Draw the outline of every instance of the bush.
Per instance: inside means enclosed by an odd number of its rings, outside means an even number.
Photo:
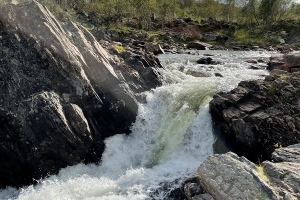
[[[264,40],[258,35],[253,34],[249,34],[249,32],[245,29],[237,29],[234,34],[234,37],[237,43],[242,44],[247,44],[262,45],[264,44]]]
[[[116,44],[112,46],[114,47],[113,48],[119,53],[121,53],[125,51],[124,47]]]

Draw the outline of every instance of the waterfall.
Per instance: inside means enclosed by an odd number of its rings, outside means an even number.
[[[165,68],[161,73],[165,81],[164,85],[146,93],[147,103],[140,104],[136,122],[131,125],[132,134],[128,135],[122,134],[116,135],[105,140],[106,149],[99,165],[93,164],[86,165],[80,164],[62,169],[58,174],[38,181],[38,184],[25,187],[20,189],[10,188],[0,191],[0,199],[36,200],[41,199],[46,200],[50,199],[69,200],[99,200],[125,200],[164,199],[169,191],[180,186],[183,181],[196,175],[196,169],[207,156],[213,154],[213,144],[215,140],[212,130],[212,125],[208,105],[214,94],[220,91],[227,91],[233,88],[242,80],[262,78],[268,73],[264,70],[249,70],[249,65],[243,61],[249,58],[258,58],[267,59],[271,54],[267,52],[243,52],[209,51],[210,54],[216,54],[212,57],[224,64],[216,65],[200,65],[195,62],[199,56],[191,55],[161,55],[160,59]],[[194,70],[204,74],[209,77],[194,77],[187,74],[187,70]],[[170,183],[167,188],[162,186],[166,183]],[[222,77],[214,75],[220,73]]]

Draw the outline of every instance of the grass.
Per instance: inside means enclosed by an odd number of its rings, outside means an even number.
[[[257,172],[259,177],[265,181],[265,182],[270,183],[270,180],[268,175],[266,174],[262,165],[258,165],[256,166],[256,170]]]
[[[264,43],[264,42],[262,38],[253,34],[249,34],[249,32],[245,29],[237,29],[234,34],[235,39],[238,44],[246,44],[263,45]]]
[[[125,50],[123,46],[118,45],[114,44],[116,45],[113,45],[113,48],[117,51],[119,52],[117,53],[121,53],[125,51],[123,50]]]

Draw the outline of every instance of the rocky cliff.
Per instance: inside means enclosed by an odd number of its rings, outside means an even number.
[[[215,125],[219,126],[221,132],[229,141],[234,147],[232,150],[239,154],[244,156],[256,162],[259,159],[266,159],[270,158],[271,154],[276,148],[288,146],[300,142],[300,120],[299,116],[300,110],[300,72],[290,73],[285,71],[277,70],[273,70],[270,75],[263,80],[247,81],[241,82],[238,87],[227,93],[220,93],[216,94],[210,104],[210,109]]]
[[[70,21],[63,23],[58,22],[44,6],[35,1],[31,1],[18,4],[13,2],[0,5],[0,162],[0,188],[8,185],[15,186],[21,186],[57,172],[60,168],[82,162],[99,162],[104,148],[103,140],[107,137],[119,133],[128,133],[130,125],[135,119],[137,111],[137,97],[143,92],[160,84],[159,76],[157,69],[161,67],[157,60],[150,59],[140,55],[135,58],[135,66],[141,63],[140,71],[129,66],[116,63],[112,56],[108,54],[85,28]],[[141,64],[146,60],[148,65]]]
[[[299,116],[300,112],[300,77],[299,68],[300,52],[292,52],[282,57],[271,58],[269,66],[272,70],[265,80],[243,81],[236,88],[229,92],[223,92],[216,94],[210,104],[210,109],[214,122],[216,130],[227,140],[231,150],[236,153],[231,152],[224,154],[216,154],[210,157],[203,162],[198,169],[198,173],[201,185],[205,190],[217,200],[226,199],[273,199],[271,200],[284,199],[295,200],[300,199],[300,195],[299,191],[300,185],[300,145],[300,120]],[[249,159],[255,162],[260,161],[259,166],[248,160]],[[240,154],[240,157],[234,153]]]

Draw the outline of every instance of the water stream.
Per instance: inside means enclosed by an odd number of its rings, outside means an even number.
[[[267,61],[271,54],[270,52],[257,51],[249,52],[217,51],[200,51],[198,55],[161,55],[159,58],[166,69],[161,72],[164,78],[164,85],[147,93],[147,104],[139,104],[139,111],[136,122],[131,127],[132,133],[128,135],[121,134],[109,138],[105,141],[106,147],[101,163],[97,165],[93,164],[87,165],[80,164],[62,169],[58,174],[39,181],[38,185],[33,185],[20,189],[10,188],[0,191],[0,199],[37,200],[83,200],[126,200],[165,199],[168,192],[177,187],[187,178],[195,176],[197,168],[205,158],[213,153],[213,145],[215,138],[212,132],[212,127],[208,104],[214,94],[219,91],[227,91],[233,88],[242,80],[263,78],[268,72],[264,70],[252,70],[248,69],[251,64],[243,62],[251,58],[259,59]],[[195,62],[205,54],[211,54],[210,57],[222,63],[218,65],[200,65]],[[203,73],[210,77],[194,77],[186,73],[191,70]],[[224,77],[215,76],[217,72]],[[262,63],[257,65],[266,65]]]

